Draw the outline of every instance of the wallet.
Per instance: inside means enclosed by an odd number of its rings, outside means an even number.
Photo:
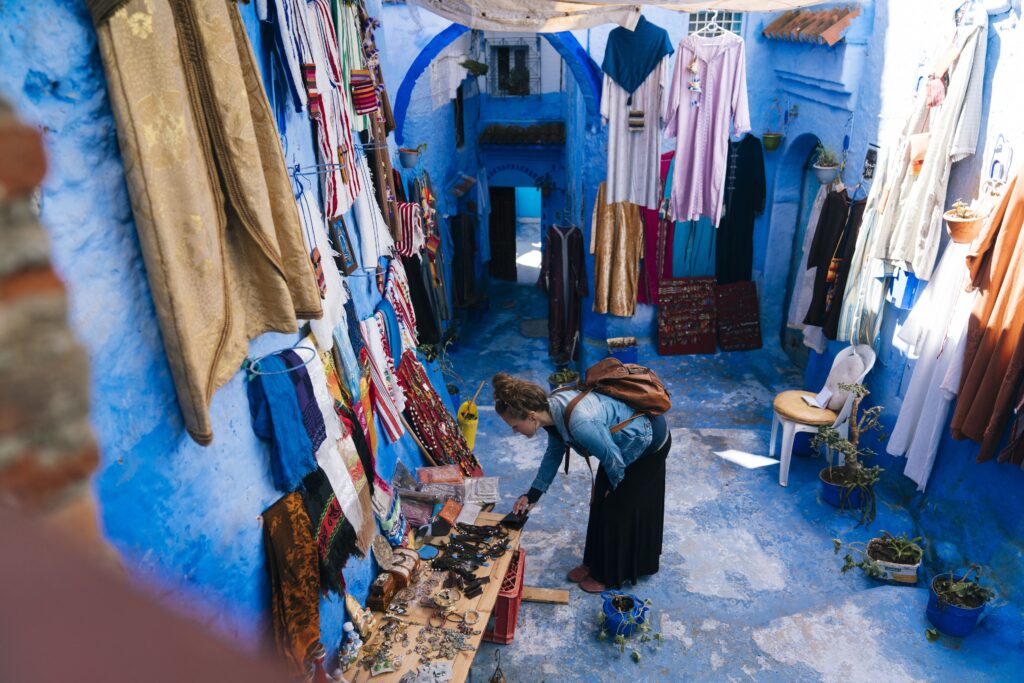
[[[517,514],[515,513],[508,513],[499,523],[500,525],[510,529],[517,530],[521,529],[525,524],[528,518],[528,513]]]

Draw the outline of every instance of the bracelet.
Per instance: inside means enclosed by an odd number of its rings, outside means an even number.
[[[431,612],[430,616],[428,618],[428,625],[434,628],[442,628],[445,623],[445,618],[444,614],[436,610]],[[439,623],[435,625],[434,622],[435,618],[439,618]]]
[[[480,615],[479,611],[475,610],[466,610],[463,616],[463,622],[467,625],[471,626],[477,624],[480,619]],[[473,621],[470,620],[470,615],[474,616],[473,617]]]
[[[446,621],[454,623],[464,623],[465,619],[464,615],[456,611],[452,611],[445,616]]]

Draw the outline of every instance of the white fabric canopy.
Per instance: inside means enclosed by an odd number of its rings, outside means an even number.
[[[822,4],[827,0],[707,0],[703,2],[654,0],[643,0],[627,3],[616,0],[589,0],[585,2],[570,0],[407,0],[412,4],[416,4],[452,21],[475,29],[501,31],[555,32],[588,28],[608,23],[618,24],[633,30],[641,13],[642,5],[652,5],[685,12],[708,10],[759,12],[786,10],[813,5]]]

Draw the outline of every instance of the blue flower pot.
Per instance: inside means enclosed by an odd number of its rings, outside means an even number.
[[[860,509],[864,506],[863,491],[859,489],[853,490],[845,501],[843,501],[844,490],[842,486],[830,482],[825,480],[824,475],[828,468],[825,468],[818,474],[822,484],[822,497],[824,501],[835,507],[845,509]]]
[[[927,618],[939,631],[947,635],[957,637],[964,637],[973,632],[984,609],[985,605],[974,608],[965,608],[946,603],[941,604],[934,587],[935,581],[948,578],[950,574],[942,574],[933,578],[929,586],[929,599],[926,611]]]
[[[603,629],[613,636],[621,635],[628,637],[634,632],[636,628],[645,622],[649,614],[650,608],[644,604],[643,600],[634,595],[616,591],[608,591],[601,594],[604,600],[603,611],[605,618]],[[621,611],[613,604],[615,597],[623,596],[632,600],[632,608],[626,611]]]

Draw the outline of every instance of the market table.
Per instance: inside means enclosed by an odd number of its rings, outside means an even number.
[[[477,577],[489,576],[490,580],[481,594],[472,598],[461,598],[452,608],[452,612],[478,611],[480,618],[472,627],[480,632],[468,637],[467,644],[472,645],[472,649],[459,652],[453,660],[434,660],[439,661],[452,661],[452,682],[461,683],[468,679],[468,674],[501,589],[503,580],[519,547],[521,530],[509,530],[509,551],[489,566],[479,568],[476,572]],[[391,650],[397,654],[401,651],[402,665],[395,671],[372,676],[370,671],[362,663],[362,657],[345,672],[346,679],[355,683],[370,681],[374,683],[396,683],[405,674],[416,669],[422,664],[419,654],[414,651],[417,635],[427,625],[434,610],[417,604],[410,606],[408,613],[398,618],[399,623],[407,629],[408,647]],[[384,613],[374,611],[375,624],[373,634],[364,639],[366,647],[371,648],[381,640],[380,628],[385,622],[386,617]],[[481,512],[476,519],[476,525],[496,525],[506,515],[492,512]]]

